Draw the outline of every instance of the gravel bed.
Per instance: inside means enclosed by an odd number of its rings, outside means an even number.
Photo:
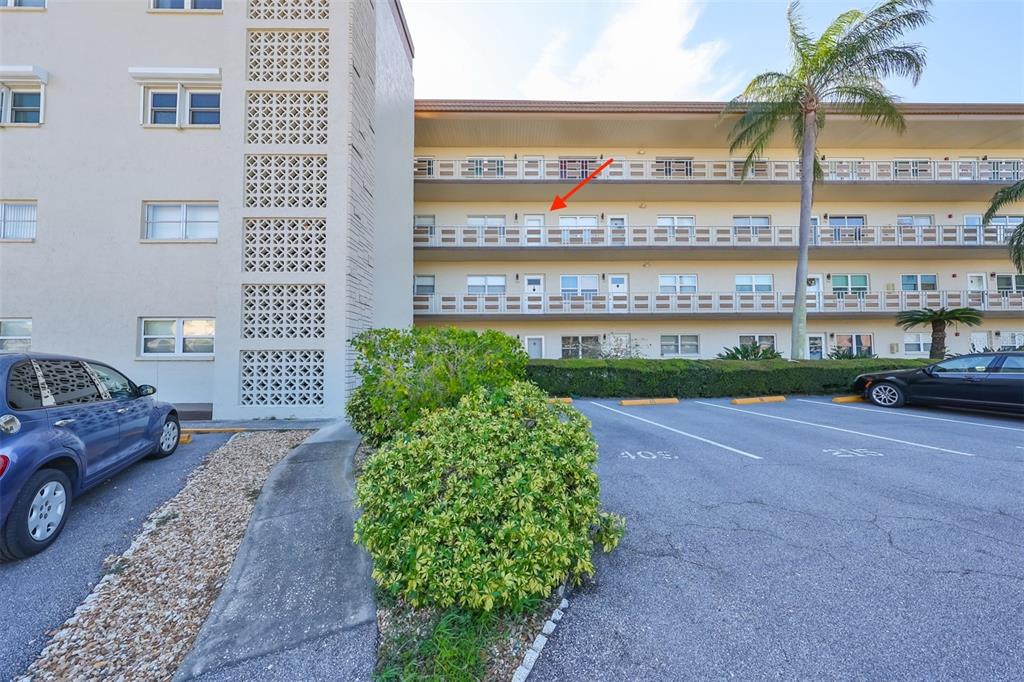
[[[290,450],[311,435],[309,431],[242,433],[214,452],[191,474],[180,493],[156,509],[149,517],[129,548],[121,555],[106,558],[106,574],[72,616],[54,632],[50,642],[20,680],[170,680],[190,648],[222,586],[243,537],[255,502],[270,471]]]

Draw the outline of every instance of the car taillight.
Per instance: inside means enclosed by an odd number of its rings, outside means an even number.
[[[2,477],[8,466],[10,461],[8,457],[4,455],[0,455],[0,475]]]

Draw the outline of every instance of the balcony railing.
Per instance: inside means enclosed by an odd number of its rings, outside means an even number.
[[[793,310],[794,294],[783,292],[747,293],[733,292],[698,292],[694,293],[635,293],[609,294],[601,293],[578,295],[517,293],[493,294],[438,294],[414,296],[414,314],[427,315],[634,314],[706,314],[789,313]],[[808,311],[818,313],[892,313],[925,307],[971,307],[990,312],[997,311],[1024,312],[1024,292],[926,291],[887,291],[852,293],[808,293]]]
[[[932,160],[892,159],[888,160],[838,160],[822,162],[825,180],[829,182],[961,182],[1012,183],[1024,177],[1024,159],[972,160]],[[800,179],[800,163],[796,161],[761,160],[754,163],[743,178],[743,161],[730,160],[663,159],[616,159],[596,179],[610,181],[719,182],[740,181],[792,182]],[[446,159],[429,157],[414,157],[414,176],[416,180],[528,181],[577,182],[597,169],[603,161],[597,159],[481,158]]]
[[[798,227],[773,225],[765,227],[697,226],[688,227],[644,226],[582,228],[578,227],[508,225],[503,227],[456,226],[414,227],[414,245],[421,247],[621,247],[668,247],[794,246],[798,245]],[[867,225],[850,227],[822,226],[812,229],[812,244],[820,247],[843,246],[1000,246],[1006,243],[1016,226],[996,225],[937,225],[919,226],[897,225]]]

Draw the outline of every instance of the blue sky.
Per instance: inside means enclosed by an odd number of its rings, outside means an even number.
[[[636,2],[579,0],[573,2],[540,0],[403,0],[416,48],[416,96],[422,98],[481,98],[599,100],[729,100],[756,72],[786,68],[788,60],[785,0],[640,0]],[[1024,0],[935,0],[932,24],[911,34],[908,39],[927,46],[929,66],[917,87],[904,80],[892,80],[889,89],[906,101],[937,102],[1024,102]],[[850,8],[868,9],[873,3],[854,0],[805,0],[803,12],[808,27],[817,34],[838,14]]]

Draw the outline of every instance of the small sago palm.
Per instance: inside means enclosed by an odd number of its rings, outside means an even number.
[[[1009,204],[1024,201],[1024,179],[999,190],[994,194],[989,208],[983,217],[983,224],[987,225],[999,210]],[[1018,271],[1024,273],[1024,221],[1013,230],[1008,242],[1009,253],[1011,260]]]
[[[952,308],[941,307],[937,309],[927,308],[900,312],[896,318],[896,324],[906,331],[922,325],[931,325],[931,347],[929,357],[933,359],[941,359],[945,357],[946,351],[946,328],[952,324],[962,324],[972,327],[980,325],[982,321],[983,313],[976,309],[968,307]]]
[[[801,188],[799,242],[792,330],[792,359],[805,359],[807,352],[807,271],[814,181],[822,175],[817,160],[817,138],[826,121],[826,108],[833,112],[851,114],[902,133],[906,127],[905,119],[881,80],[891,76],[909,77],[916,86],[925,66],[925,50],[921,45],[901,42],[903,34],[930,21],[929,7],[932,0],[888,0],[866,12],[850,10],[837,17],[816,40],[807,32],[800,17],[798,1],[791,2],[787,14],[793,63],[787,72],[765,72],[755,77],[741,94],[730,102],[723,113],[742,112],[729,134],[731,152],[741,149],[749,150],[743,168],[743,178],[770,145],[780,125],[787,124],[791,127],[794,144],[800,151]]]

